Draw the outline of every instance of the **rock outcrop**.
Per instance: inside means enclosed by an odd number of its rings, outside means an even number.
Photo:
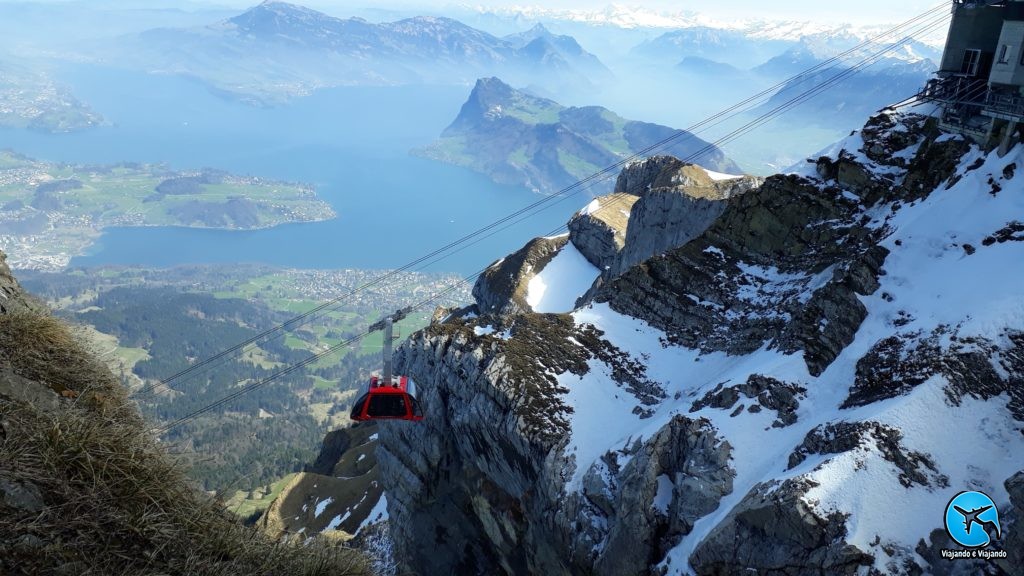
[[[503,315],[510,315],[531,310],[526,300],[529,281],[551,261],[568,240],[566,236],[534,239],[521,249],[487,268],[474,285],[472,292],[478,309],[482,314]]]
[[[807,487],[797,481],[788,480],[780,486],[758,484],[708,536],[691,557],[691,562],[700,576],[710,576],[722,574],[738,574],[744,571],[762,574],[786,574],[855,575],[874,562],[871,556],[844,542],[846,517],[835,512],[823,518],[802,499]]]
[[[704,232],[724,210],[729,201],[755,188],[763,179],[745,176],[713,178],[704,168],[666,156],[657,156],[627,165],[618,178],[615,192],[595,199],[570,219],[568,240],[601,274],[587,297],[607,280],[616,277],[635,264],[683,244]],[[530,311],[525,301],[530,280],[543,269],[566,244],[565,237],[535,238],[517,252],[493,264],[476,283],[473,294],[479,311],[485,314],[507,315]]]
[[[22,290],[16,279],[12,275],[6,263],[6,255],[0,252],[0,314],[38,310],[42,310],[43,306],[35,299]]]
[[[705,170],[670,157],[654,157],[636,165],[626,167],[618,179],[615,192],[636,194],[641,198],[633,207],[629,219],[630,225],[620,257],[610,271],[610,276],[616,276],[651,257],[682,245],[703,233],[724,211],[728,200],[752,190],[762,183],[762,178],[746,176],[718,180],[711,178]]]
[[[585,258],[600,270],[608,270],[617,265],[620,253],[625,245],[626,234],[632,208],[640,197],[631,193],[617,192],[596,199],[586,208],[575,214],[569,222],[570,240]]]
[[[604,468],[592,468],[583,476],[581,493],[563,494],[565,479],[574,473],[571,461],[559,464],[549,456],[565,447],[568,414],[573,410],[557,397],[564,391],[552,377],[512,378],[512,374],[536,374],[542,366],[557,372],[586,373],[588,360],[616,354],[594,331],[572,326],[569,317],[530,315],[519,318],[508,341],[496,337],[474,343],[472,325],[457,323],[437,324],[418,334],[397,352],[397,367],[426,381],[459,381],[460,387],[426,389],[422,401],[428,412],[422,426],[382,426],[379,456],[392,516],[401,519],[401,525],[394,524],[396,553],[409,570],[428,575],[450,569],[464,574],[521,573],[575,574],[594,569],[601,574],[642,574],[702,516],[715,508],[722,496],[732,490],[729,445],[717,437],[707,421],[679,417],[666,424],[647,442],[638,444],[628,458],[607,454]],[[594,529],[593,518],[607,518],[602,527]],[[477,428],[478,422],[489,422],[485,431]],[[562,500],[562,507],[552,508],[551,502]]]

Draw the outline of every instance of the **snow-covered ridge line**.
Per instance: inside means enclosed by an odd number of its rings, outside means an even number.
[[[626,29],[648,28],[669,30],[702,27],[720,30],[742,32],[753,38],[767,40],[798,41],[807,37],[848,36],[863,40],[873,37],[897,24],[852,25],[842,22],[825,22],[760,18],[722,18],[687,10],[660,10],[644,7],[613,4],[601,9],[568,9],[550,8],[539,5],[519,5],[499,7],[464,4],[460,8],[479,14],[530,21],[561,21],[600,26],[613,26]],[[945,31],[924,39],[925,43],[937,47],[943,44]]]

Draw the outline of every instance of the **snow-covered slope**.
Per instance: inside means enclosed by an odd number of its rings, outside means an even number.
[[[499,295],[486,283],[476,293],[480,314],[457,314],[413,336],[396,357],[397,367],[419,381],[427,414],[423,427],[382,427],[378,454],[399,561],[424,573],[667,574],[944,574],[953,568],[938,552],[952,545],[941,524],[947,502],[961,490],[982,490],[992,497],[1003,515],[1006,550],[1018,545],[1014,520],[1024,515],[1024,259],[1024,145],[1001,157],[939,130],[924,116],[888,111],[796,173],[771,177],[754,189],[723,198],[713,222],[701,224],[683,243],[620,272],[592,265],[595,250],[571,238],[539,239],[493,268],[513,275]],[[662,159],[629,168],[622,178],[647,178],[651,189],[684,173]],[[985,566],[962,560],[954,569],[965,573],[1019,574],[1015,555]],[[623,199],[613,194],[582,211],[578,221]],[[637,219],[641,198],[622,214]],[[626,241],[642,241],[632,223]]]
[[[667,335],[643,322],[615,312],[602,303],[574,312],[575,322],[597,326],[612,343],[635,358],[645,357],[648,377],[662,384],[668,396],[697,399],[720,387],[742,383],[755,374],[798,383],[807,390],[796,411],[797,425],[773,428],[774,414],[764,411],[734,413],[710,406],[692,412],[688,402],[664,402],[648,420],[629,415],[628,402],[608,402],[618,388],[603,365],[594,366],[584,377],[567,374],[559,381],[569,389],[572,432],[568,451],[576,456],[578,469],[569,486],[578,488],[582,471],[599,464],[600,457],[651,437],[676,414],[707,418],[732,447],[733,493],[723,500],[716,512],[697,522],[693,531],[671,550],[662,563],[672,573],[687,573],[688,559],[698,545],[756,485],[804,477],[814,482],[803,501],[824,516],[837,511],[846,516],[847,542],[875,556],[875,568],[893,574],[904,561],[924,562],[913,549],[941,524],[941,513],[952,496],[965,489],[985,490],[1003,508],[1010,504],[1003,482],[1024,467],[1023,405],[1018,391],[1015,418],[1006,392],[987,400],[970,395],[951,398],[949,377],[932,374],[907,394],[856,407],[843,407],[857,379],[858,364],[877,344],[895,336],[909,349],[935,338],[936,353],[978,346],[974,342],[988,339],[999,349],[1014,349],[1010,336],[1024,329],[1024,268],[1009,265],[1024,260],[1024,244],[1006,241],[975,250],[1011,221],[1024,220],[1024,188],[1003,176],[1005,166],[1024,166],[1024,146],[1018,146],[1009,156],[985,155],[975,147],[960,161],[954,186],[940,189],[887,219],[888,236],[881,244],[890,250],[878,291],[861,299],[869,311],[855,338],[822,375],[811,376],[801,355],[763,349],[743,357],[661,345]],[[901,434],[900,452],[920,455],[920,481],[898,481],[903,471],[871,441],[841,454],[815,455],[792,468],[790,456],[807,434],[821,426],[859,422],[880,424]],[[864,211],[882,219],[892,206],[883,205]],[[1011,377],[996,354],[989,359],[1005,378]],[[853,153],[868,162],[859,149],[840,149],[833,154]],[[994,195],[991,182],[1009,188]],[[859,134],[846,143],[864,146]]]

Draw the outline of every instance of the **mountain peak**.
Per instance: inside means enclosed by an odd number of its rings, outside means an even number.
[[[556,123],[560,112],[565,108],[554,101],[536,96],[514,88],[497,77],[487,77],[478,79],[469,97],[462,107],[459,114],[450,126],[443,133],[449,135],[470,131],[479,130],[482,124],[512,118],[529,125],[541,123]]]
[[[255,11],[260,12],[274,12],[280,14],[295,13],[299,14],[304,13],[320,13],[300,5],[295,4],[281,0],[264,0],[264,1],[246,11],[246,13]]]
[[[490,77],[479,78],[476,82],[473,89],[472,94],[478,97],[486,95],[513,94],[516,90],[500,79],[494,76]]]
[[[227,23],[235,26],[241,31],[256,35],[277,35],[299,28],[307,29],[314,28],[322,28],[329,23],[337,20],[325,14],[305,7],[280,0],[266,0],[239,15],[229,19]]]

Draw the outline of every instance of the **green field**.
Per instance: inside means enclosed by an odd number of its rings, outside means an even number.
[[[241,517],[245,518],[257,512],[262,512],[267,509],[276,497],[281,493],[284,488],[296,475],[296,473],[291,473],[270,485],[271,490],[268,494],[261,491],[256,493],[257,498],[249,499],[250,491],[236,491],[225,503],[226,508]]]

